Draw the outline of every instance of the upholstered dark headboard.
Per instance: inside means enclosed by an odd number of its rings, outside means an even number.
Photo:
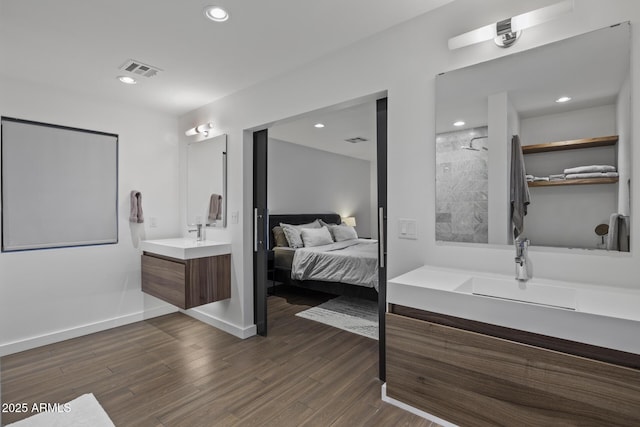
[[[311,213],[309,214],[275,214],[269,215],[269,222],[268,220],[270,243],[269,245],[271,249],[275,245],[275,240],[272,232],[273,228],[281,223],[285,223],[294,225],[310,223],[316,219],[321,219],[328,223],[341,224],[341,216],[335,213]]]

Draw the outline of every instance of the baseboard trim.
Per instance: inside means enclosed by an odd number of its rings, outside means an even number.
[[[0,344],[0,357],[63,341],[125,325],[172,313],[177,312],[177,308],[170,305],[166,305],[152,309],[137,312],[75,327],[21,340],[3,344]]]
[[[255,335],[257,332],[256,325],[252,325],[244,328],[224,320],[218,318],[208,313],[203,312],[197,309],[192,309],[183,311],[183,313],[200,321],[216,328],[224,331],[241,339],[245,339]]]
[[[392,405],[402,409],[415,415],[419,416],[437,424],[443,427],[458,427],[457,425],[442,419],[436,416],[423,411],[393,398],[389,397],[386,392],[386,383],[384,383],[381,388],[381,400]]]

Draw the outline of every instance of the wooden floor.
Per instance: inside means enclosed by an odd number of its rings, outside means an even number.
[[[241,340],[187,316],[176,313],[4,357],[2,361],[2,403],[65,403],[85,393],[94,394],[116,426],[410,426],[435,427],[430,422],[381,401],[380,382],[377,378],[377,341],[298,317],[293,315],[324,299],[290,292],[269,297],[269,336]],[[3,423],[14,422],[30,414],[3,413]]]

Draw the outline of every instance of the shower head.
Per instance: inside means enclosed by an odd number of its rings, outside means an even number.
[[[480,149],[473,146],[473,141],[477,140],[478,139],[486,139],[489,137],[487,136],[480,136],[478,137],[474,137],[469,141],[469,145],[461,146],[461,150],[462,149],[473,151],[480,151]],[[488,148],[483,146],[482,150],[488,151]]]

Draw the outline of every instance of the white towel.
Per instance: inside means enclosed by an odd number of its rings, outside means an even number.
[[[533,180],[533,182],[548,181],[551,179],[548,177],[534,177]]]
[[[616,167],[609,165],[591,165],[587,166],[581,166],[570,168],[564,169],[564,174],[592,173],[595,172],[616,172]]]
[[[597,178],[612,178],[620,176],[617,172],[593,172],[591,173],[575,173],[566,175],[566,179],[576,179]]]
[[[553,175],[549,175],[549,177],[550,181],[554,181],[565,180],[566,178],[565,174],[551,174]]]

